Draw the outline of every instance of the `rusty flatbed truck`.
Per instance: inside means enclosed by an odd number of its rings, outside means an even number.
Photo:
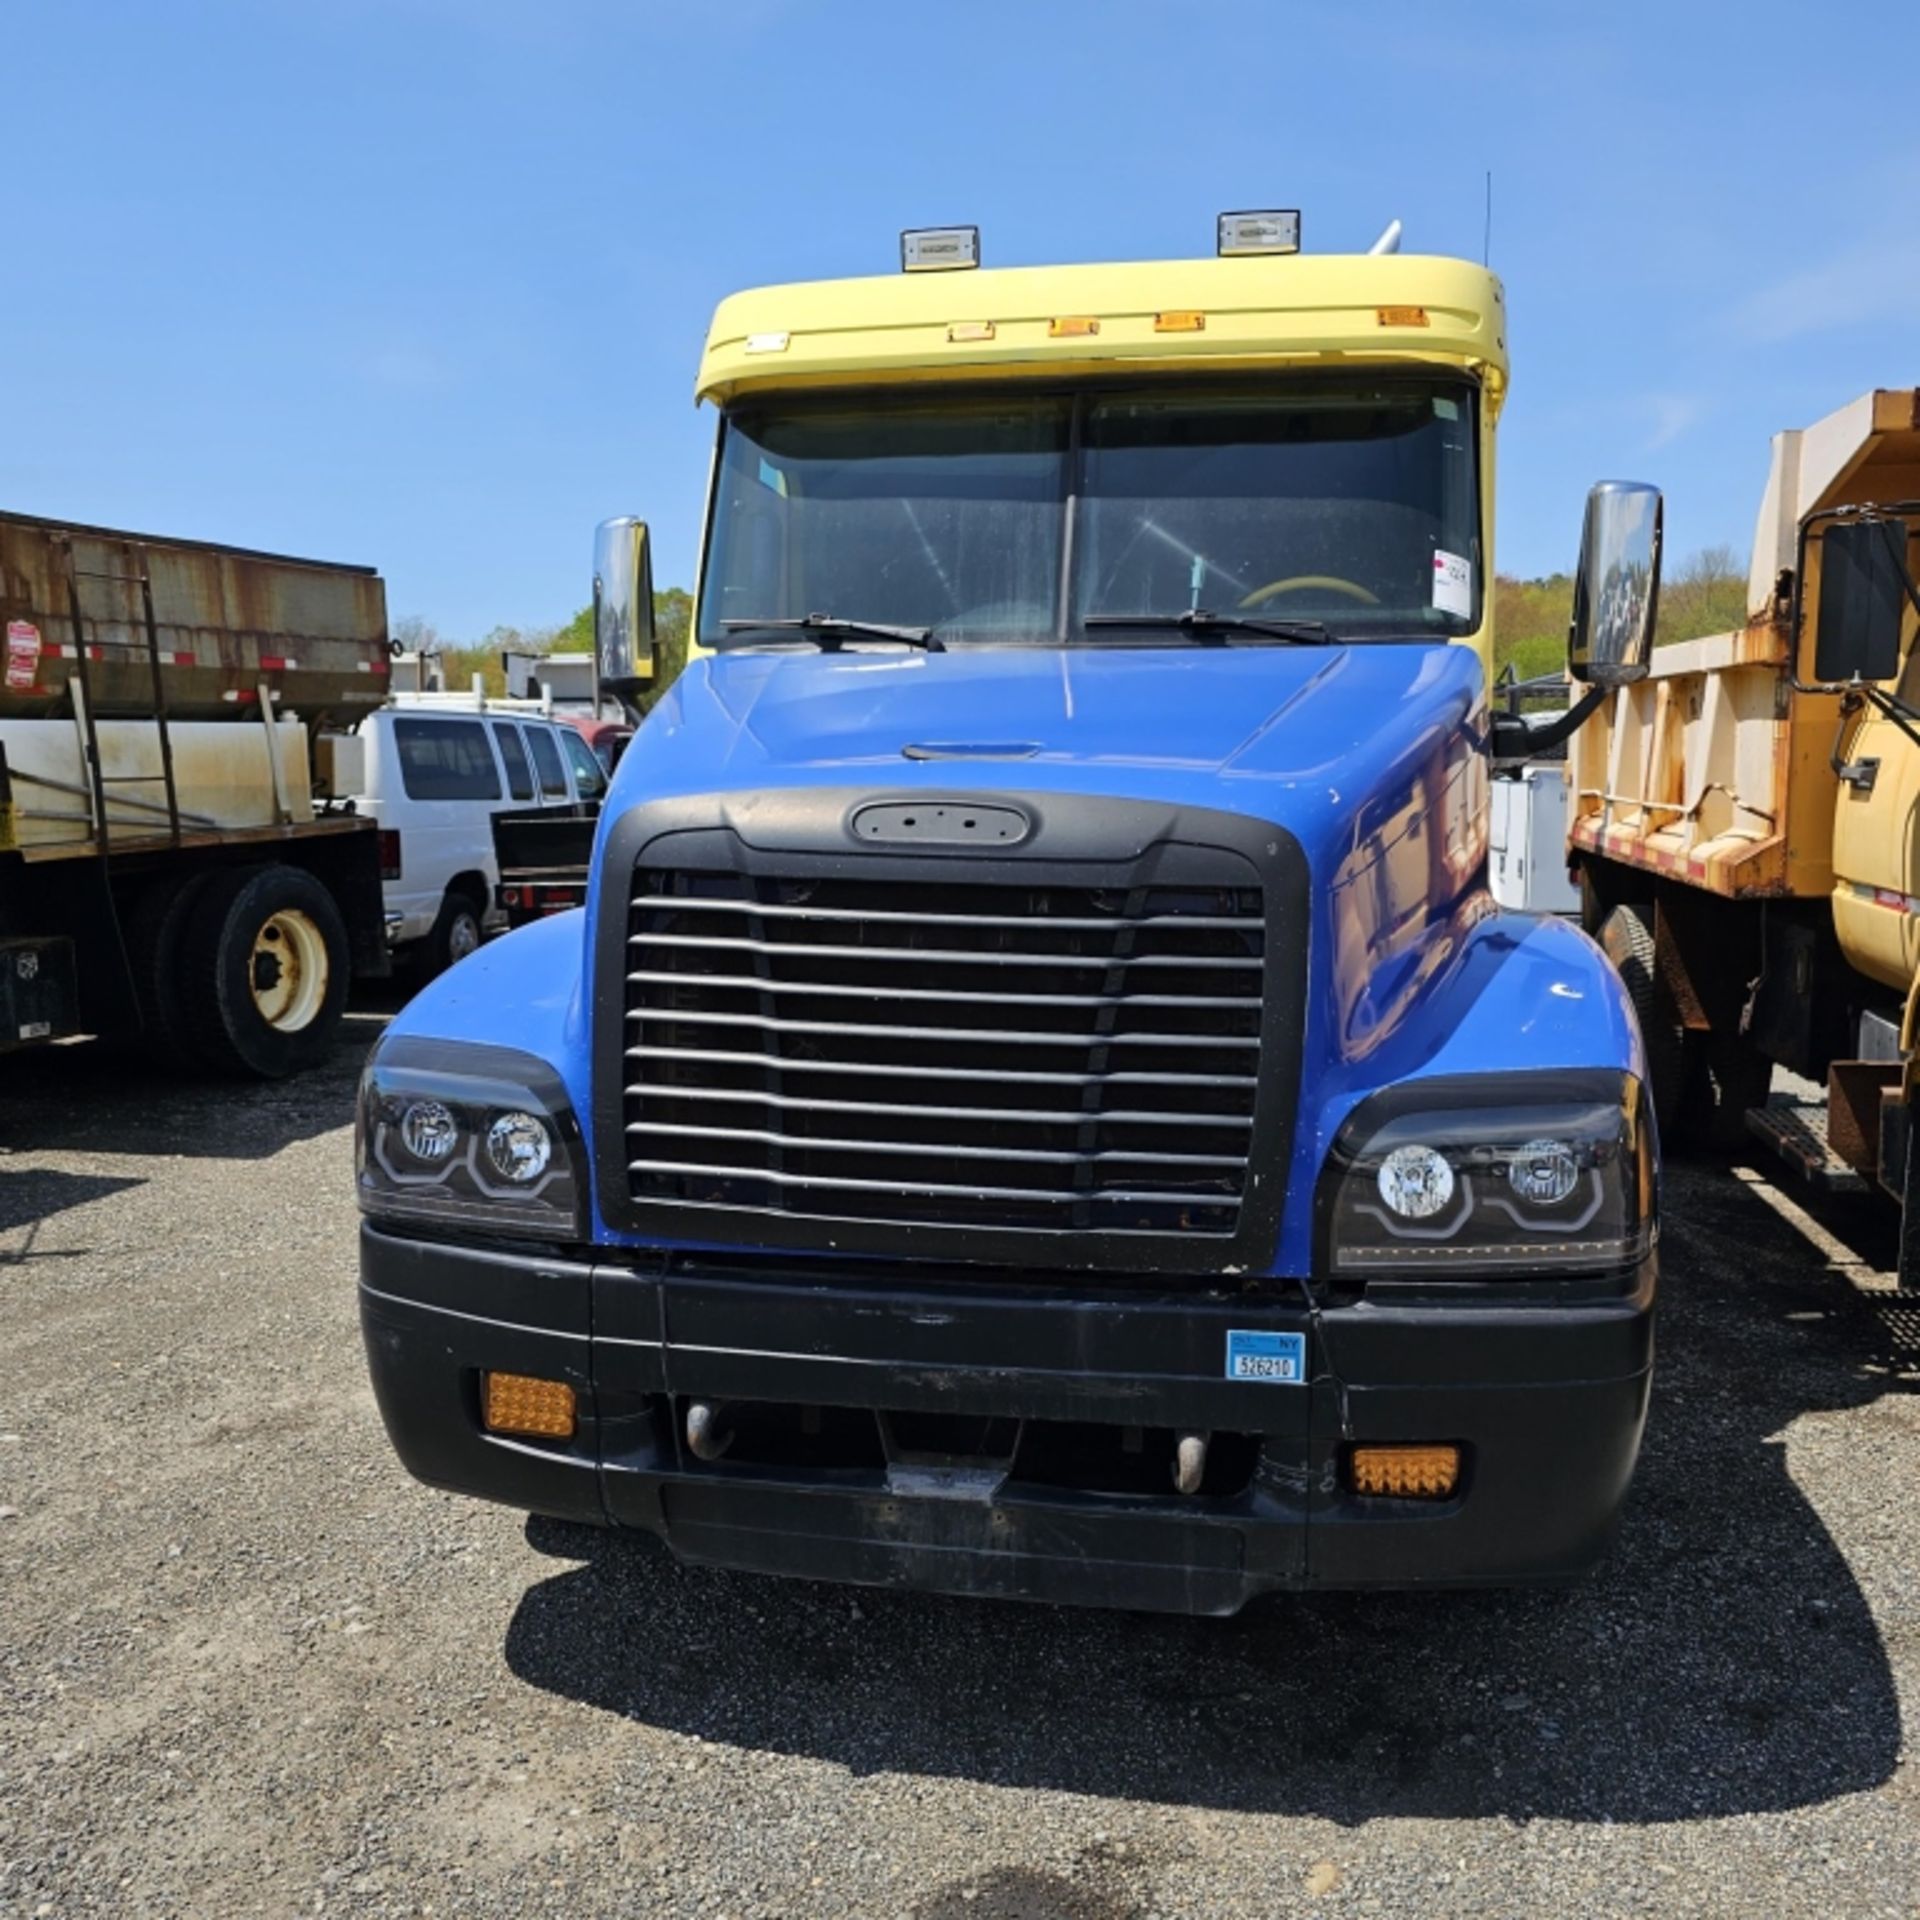
[[[1920,617],[1920,390],[1877,390],[1803,430],[1777,434],[1754,543],[1744,628],[1656,649],[1647,678],[1615,692],[1572,741],[1569,856],[1582,881],[1587,921],[1616,960],[1639,1006],[1655,1106],[1669,1145],[1692,1139],[1729,1147],[1756,1133],[1819,1182],[1911,1192],[1914,1103],[1920,1080],[1920,655],[1913,644]],[[1827,1086],[1824,1104],[1768,1092],[1775,1064]],[[1901,1271],[1914,1275],[1920,1209],[1907,1207]]]
[[[164,1062],[276,1078],[315,1060],[337,1031],[351,974],[387,971],[377,830],[331,797],[358,791],[357,742],[340,730],[386,698],[390,662],[383,585],[375,571],[0,514],[0,613],[6,648],[0,676],[0,1053],[83,1034],[140,1039]]]
[[[1492,452],[1508,372],[1502,291],[1481,266],[1437,257],[1301,255],[1286,211],[1223,215],[1214,259],[978,271],[969,231],[908,235],[900,275],[753,290],[718,309],[698,378],[721,420],[694,628],[698,654],[634,736],[601,814],[585,907],[508,933],[408,1004],[369,1060],[358,1117],[362,1324],[376,1397],[401,1459],[424,1480],[553,1515],[652,1531],[695,1562],[947,1591],[1222,1614],[1274,1588],[1569,1580],[1601,1554],[1636,1457],[1651,1372],[1656,1200],[1638,1040],[1622,985],[1577,927],[1495,909],[1486,894],[1488,763],[1545,749],[1556,728],[1489,712]],[[1606,682],[1642,668],[1656,561],[1651,490],[1613,485],[1590,501],[1577,677]],[[604,680],[620,686],[650,647],[641,527],[605,526],[595,596]]]

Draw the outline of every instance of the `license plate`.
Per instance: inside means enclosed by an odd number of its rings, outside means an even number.
[[[1231,1380],[1276,1384],[1297,1385],[1305,1381],[1305,1337],[1302,1333],[1247,1330],[1230,1330],[1227,1335],[1225,1377]]]

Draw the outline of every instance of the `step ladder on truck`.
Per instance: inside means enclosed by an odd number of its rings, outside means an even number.
[[[1658,1120],[1669,1150],[1766,1142],[1817,1185],[1880,1190],[1902,1202],[1911,1188],[1920,1082],[1920,660],[1920,389],[1869,392],[1806,429],[1777,434],[1754,540],[1747,624],[1740,630],[1656,648],[1645,677],[1608,695],[1572,740],[1568,856],[1582,887],[1584,918],[1624,975],[1641,1017]],[[1901,1284],[1920,1271],[1920,1206],[1904,1210]],[[1815,1085],[1803,1095],[1774,1089],[1775,1067]]]
[[[335,798],[356,792],[358,743],[344,730],[387,697],[390,662],[383,584],[375,571],[0,513],[0,615],[6,634],[0,677],[0,1054],[88,1034],[138,1040],[165,1063],[276,1078],[317,1060],[338,1030],[351,974],[387,971],[375,827]]]

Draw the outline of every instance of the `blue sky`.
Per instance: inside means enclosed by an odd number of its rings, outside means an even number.
[[[892,270],[901,226],[977,220],[990,264],[1205,254],[1219,208],[1299,205],[1309,250],[1363,249],[1391,216],[1406,222],[1408,250],[1480,254],[1485,169],[1494,171],[1493,263],[1507,283],[1516,378],[1501,448],[1499,566],[1527,574],[1570,565],[1585,486],[1608,475],[1663,483],[1671,553],[1727,541],[1745,558],[1773,429],[1804,423],[1870,386],[1920,383],[1920,134],[1878,92],[1873,47],[1898,62],[1896,41],[1815,30],[1789,5],[1401,6],[966,0],[880,6],[803,0],[585,0],[7,1],[5,283],[0,312],[0,506],[378,564],[395,615],[422,614],[451,639],[563,621],[586,596],[593,522],[626,510],[655,522],[661,584],[690,580],[713,419],[689,401],[696,359],[714,301],[755,282]]]

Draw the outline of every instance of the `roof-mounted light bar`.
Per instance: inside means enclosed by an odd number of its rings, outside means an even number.
[[[980,264],[978,226],[957,226],[904,231],[901,236],[902,270],[907,273],[946,271],[975,268]]]
[[[1300,211],[1296,210],[1230,211],[1218,216],[1217,253],[1223,257],[1296,254],[1300,251]]]

